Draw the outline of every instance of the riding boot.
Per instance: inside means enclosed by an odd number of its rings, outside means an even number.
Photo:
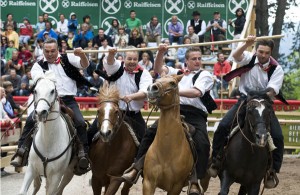
[[[88,157],[88,148],[83,146],[83,144],[79,143],[78,146],[78,163],[74,172],[77,175],[81,175],[86,173],[91,170],[90,161]]]
[[[15,154],[12,158],[12,160],[10,164],[15,167],[22,167],[27,165],[29,153],[29,148],[31,144],[31,142],[28,144],[30,144],[28,148],[28,146],[24,146],[30,141],[26,142],[23,144],[25,145],[20,148],[18,148]]]
[[[215,156],[217,157],[212,157],[212,163],[209,169],[208,170],[208,174],[212,177],[216,178],[221,168],[222,162],[223,150],[222,148],[218,155]]]
[[[192,174],[189,181],[189,184],[187,192],[188,195],[202,195],[203,193],[203,191],[198,183],[197,175],[195,167],[192,172]]]
[[[138,179],[142,172],[142,169],[144,165],[145,155],[141,157],[137,162],[132,164],[128,169],[124,171],[123,175],[121,176],[127,183],[134,184],[136,183]]]

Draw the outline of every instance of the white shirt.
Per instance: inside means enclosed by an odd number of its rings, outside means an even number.
[[[193,84],[192,80],[193,76],[199,71],[192,72],[188,75],[184,75],[180,82],[178,84],[179,90],[186,89],[195,88],[201,91],[201,94],[204,95],[204,93],[212,89],[213,85],[213,79],[212,74],[205,70],[202,70],[202,71],[196,80],[194,84]],[[193,106],[197,108],[202,110],[207,113],[207,109],[206,108],[202,102],[199,97],[193,98],[189,98],[180,96],[180,104]],[[172,67],[167,67],[169,70],[168,75],[176,74],[179,70]]]
[[[197,34],[199,36],[204,35],[206,31],[206,24],[204,20],[202,20],[201,29]],[[188,27],[191,26],[191,20],[188,20],[186,27],[186,31],[187,35],[189,32],[188,31]],[[197,21],[195,21],[195,26],[199,25],[200,19]]]
[[[104,48],[103,46],[99,47],[98,51],[99,50],[100,51],[108,51],[109,47],[110,48],[112,47],[108,45]],[[98,56],[99,61],[105,53],[99,53]],[[107,53],[106,52],[106,54],[107,54]]]
[[[268,88],[273,88],[276,94],[278,94],[283,82],[284,72],[281,66],[277,64],[277,66],[271,77],[269,81],[268,80],[268,76],[267,72],[262,69],[258,64],[258,59],[256,58],[255,62],[255,66],[249,71],[241,75],[239,87],[240,92],[246,95],[247,95],[246,89],[259,91],[264,90]],[[254,54],[248,51],[244,51],[243,55],[244,55],[243,59],[240,62],[236,61],[238,64],[243,65],[249,64]]]
[[[221,27],[225,29],[227,29],[227,24],[225,20],[223,20],[222,25]],[[207,25],[207,27],[208,27],[212,26],[211,21],[209,21]],[[214,30],[217,30],[217,28],[213,27]],[[220,20],[220,19],[219,18],[219,20]]]
[[[63,24],[61,21],[57,22],[57,30],[58,32],[63,34],[66,35],[67,35],[69,30],[68,27],[68,20],[66,19],[65,18]]]
[[[152,84],[152,78],[149,72],[145,69],[144,69],[140,79],[139,88],[139,90],[138,90],[135,80],[135,74],[129,74],[128,72],[124,71],[123,75],[117,80],[113,82],[112,83],[116,84],[117,88],[118,88],[120,93],[120,97],[138,92],[138,91],[140,91],[146,94],[147,94],[147,90],[148,86]],[[106,70],[108,75],[112,75],[118,71],[121,65],[121,61],[117,60],[115,60],[113,65],[109,65],[107,64],[107,60],[105,57],[103,63],[105,70]],[[144,100],[140,100],[138,101],[134,100],[129,103],[129,110],[132,111],[140,111],[143,106],[144,106]],[[121,110],[127,110],[127,104],[123,101],[119,101],[119,106]]]
[[[66,74],[61,64],[50,64],[49,62],[48,67],[49,67],[49,71],[53,71],[55,75],[56,79],[56,87],[58,94],[60,97],[68,95],[76,96],[77,90],[76,82],[66,75]],[[44,73],[42,67],[36,62],[33,66],[31,70],[31,74],[34,81],[36,77],[38,77],[45,74]],[[72,53],[68,53],[67,56],[69,61],[74,67],[79,68],[83,68],[80,63],[80,57],[76,56]],[[44,56],[44,61],[46,61],[46,59]],[[57,56],[60,57],[60,54]]]

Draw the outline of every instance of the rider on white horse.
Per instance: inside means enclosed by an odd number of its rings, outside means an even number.
[[[78,83],[89,85],[89,84],[80,74],[76,68],[88,68],[89,62],[86,56],[83,52],[82,48],[78,48],[74,49],[74,54],[60,55],[58,51],[58,45],[55,39],[50,38],[45,40],[43,49],[44,57],[41,61],[35,63],[32,68],[31,72],[33,80],[49,70],[54,72],[57,81],[56,86],[58,95],[65,105],[74,111],[74,121],[78,136],[80,140],[78,156],[79,157],[78,168],[76,174],[84,174],[89,170],[90,166],[88,158],[88,148],[86,130],[86,125],[77,103],[74,97],[76,95]],[[18,144],[18,149],[15,158],[12,160],[11,165],[18,167],[26,165],[27,158],[32,141],[31,135],[34,131],[36,122],[34,120],[31,113],[27,118],[21,137]]]

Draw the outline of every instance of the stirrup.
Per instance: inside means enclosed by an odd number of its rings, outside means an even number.
[[[267,171],[264,181],[264,187],[268,189],[271,189],[277,187],[278,183],[279,185],[279,180],[277,176],[275,171]]]
[[[13,156],[12,162],[11,160],[10,165],[14,166],[15,167],[23,167],[24,166],[23,163],[23,158],[19,156],[15,156],[14,158]]]
[[[121,176],[125,181],[126,182],[133,185],[134,184],[136,184],[138,180],[140,175],[141,175],[142,171],[142,169],[138,170],[134,169],[134,164],[132,164],[129,168],[125,170],[122,176]],[[135,170],[136,170],[137,173],[136,174],[134,177],[135,178],[133,178],[127,175],[132,171]]]
[[[202,187],[198,184],[193,184],[190,182],[189,181],[188,192],[187,190],[187,195],[203,195],[203,191]],[[192,188],[192,186],[196,186],[196,190],[195,188]]]

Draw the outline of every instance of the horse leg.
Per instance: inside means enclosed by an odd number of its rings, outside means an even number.
[[[148,180],[149,179],[144,178],[143,183],[143,195],[154,195],[156,186]]]
[[[168,192],[167,195],[179,195],[181,192],[184,185],[185,184],[179,184],[181,185],[176,184],[178,185],[174,185],[171,190],[171,191]]]
[[[29,187],[33,180],[35,176],[35,174],[33,172],[34,170],[32,166],[30,165],[29,165],[26,171],[25,175],[21,189],[19,193],[20,195],[24,194],[22,195],[26,195]]]
[[[200,180],[200,184],[203,189],[204,192],[206,192],[208,188],[210,179],[211,178],[209,174],[208,175],[207,171],[204,178]]]
[[[248,195],[258,195],[260,190],[260,183],[256,184],[255,184],[249,187],[248,190]]]
[[[128,195],[131,187],[132,187],[132,184],[130,184],[126,182],[125,182],[121,191],[121,195]]]
[[[94,195],[100,195],[102,191],[102,189],[103,183],[102,185],[101,181],[96,178],[95,177],[93,173],[91,182],[92,184],[92,188]]]
[[[60,173],[58,174],[50,175],[47,177],[48,185],[46,190],[46,194],[49,195],[55,195],[57,191],[57,189],[61,180],[62,176],[62,174]]]
[[[34,188],[33,195],[37,194],[38,190],[39,191],[41,184],[42,179],[40,178],[42,177],[38,176],[34,178]]]
[[[119,187],[123,181],[123,180],[118,177],[110,176],[109,175],[110,181],[108,187],[106,188],[105,195],[112,195],[116,194],[117,190],[118,192]]]
[[[74,167],[77,160],[75,158],[69,165],[63,176],[62,180],[59,185],[57,191],[57,195],[61,195],[63,191],[66,186],[72,179],[74,175],[73,170]]]
[[[225,169],[222,173],[221,184],[221,190],[219,194],[220,195],[227,195],[229,193],[229,189],[232,184],[234,183],[233,179],[228,176],[230,175],[228,175],[226,170]]]
[[[240,189],[239,190],[238,195],[246,195],[247,194],[247,190],[246,186],[242,185],[240,185]]]

